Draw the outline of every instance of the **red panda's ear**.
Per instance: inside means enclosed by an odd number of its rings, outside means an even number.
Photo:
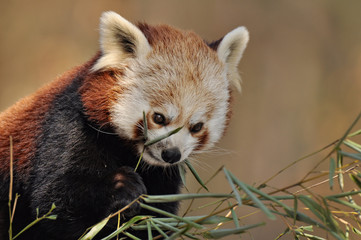
[[[102,14],[100,21],[100,46],[102,55],[95,65],[93,67],[93,71],[95,71],[112,67],[117,67],[122,66],[124,60],[128,58],[140,58],[148,54],[151,48],[148,41],[140,29],[116,13],[109,11]]]
[[[227,69],[229,78],[236,88],[240,91],[241,90],[240,79],[241,81],[238,71],[237,67],[249,40],[249,33],[245,27],[238,27],[224,36],[222,40],[219,43],[217,47],[217,53],[220,60],[226,64]]]

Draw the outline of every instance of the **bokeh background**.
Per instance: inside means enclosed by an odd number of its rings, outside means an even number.
[[[237,26],[244,25],[250,32],[250,41],[240,65],[240,70],[243,80],[243,93],[235,95],[233,117],[229,130],[217,148],[199,159],[196,164],[200,174],[206,179],[223,164],[242,180],[250,184],[259,184],[293,161],[324,146],[342,136],[361,109],[361,1],[313,0],[296,1],[226,0],[170,0],[141,1],[137,0],[107,0],[97,1],[85,0],[39,1],[0,0],[0,111],[4,110],[20,98],[29,94],[69,69],[84,62],[95,54],[98,49],[98,27],[99,17],[103,11],[114,10],[132,22],[145,21],[149,23],[166,23],[180,28],[193,30],[208,40],[216,40]],[[299,180],[317,162],[317,158],[305,161],[281,174],[271,182],[273,186],[281,187]],[[272,221],[262,228],[250,232],[249,239],[273,239],[286,228],[282,221]],[[212,192],[224,192],[230,189],[222,174],[209,185]],[[245,220],[244,224],[254,223],[265,218],[261,213]],[[188,182],[190,190],[197,189],[198,185],[190,175]]]

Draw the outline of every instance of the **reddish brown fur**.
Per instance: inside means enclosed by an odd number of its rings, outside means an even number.
[[[10,135],[13,139],[14,165],[14,171],[21,173],[19,176],[29,176],[25,173],[30,170],[31,166],[30,160],[34,157],[36,146],[36,137],[41,134],[41,125],[45,115],[50,107],[54,97],[68,86],[74,78],[85,73],[94,61],[94,59],[83,65],[75,68],[74,68],[51,83],[45,86],[33,94],[17,102],[17,103],[0,114],[0,171],[6,174],[9,172],[10,154]]]
[[[83,103],[85,107],[85,111],[89,118],[94,121],[101,126],[110,123],[110,113],[109,111],[116,100],[116,96],[120,94],[123,90],[119,84],[117,84],[117,78],[123,74],[119,71],[106,71],[104,72],[94,73],[89,75],[84,79],[84,83],[80,89],[80,94],[81,94]]]
[[[232,109],[231,105],[232,106],[234,99],[232,92],[231,88],[230,90],[229,88],[229,96],[230,96],[228,100],[228,107],[227,111],[228,109],[226,116],[225,128],[223,132],[223,136],[225,135],[226,131],[227,130],[230,123],[231,117],[233,113]]]
[[[150,45],[156,50],[166,49],[171,56],[172,51],[178,51],[180,50],[184,52],[187,51],[188,54],[194,54],[194,52],[208,52],[208,47],[202,39],[195,33],[191,31],[180,31],[170,26],[166,25],[161,25],[151,26],[145,23],[141,23],[137,25],[146,37]],[[186,48],[182,48],[185,46],[176,46],[180,44],[178,43],[182,43],[189,46]],[[215,54],[215,58],[218,59]]]
[[[202,134],[198,137],[198,141],[197,146],[195,149],[195,151],[201,150],[203,147],[206,142],[207,144],[207,142],[209,138],[209,134],[207,130],[202,131]]]
[[[133,136],[134,139],[138,139],[142,137],[143,137],[144,134],[142,128],[144,125],[142,118],[141,121],[140,119],[134,127],[134,131]]]

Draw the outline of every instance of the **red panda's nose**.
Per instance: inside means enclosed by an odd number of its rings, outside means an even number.
[[[166,162],[171,163],[175,163],[179,161],[181,157],[181,153],[179,149],[176,147],[172,147],[174,148],[171,148],[163,150],[161,155],[163,160]]]

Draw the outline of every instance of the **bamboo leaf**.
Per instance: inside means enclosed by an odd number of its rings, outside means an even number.
[[[173,231],[178,231],[179,229],[169,224],[155,218],[153,219],[154,223],[155,223],[159,225],[168,230]]]
[[[323,211],[322,207],[313,200],[307,196],[302,195],[298,197],[305,205],[307,207],[320,219],[322,220],[325,218],[322,215]]]
[[[355,143],[355,142],[348,139],[347,138],[344,142],[345,145],[358,152],[361,153],[361,145],[357,143]]]
[[[38,216],[37,215],[36,219],[29,224],[13,237],[12,236],[12,240],[16,239],[18,237],[26,231],[32,227],[36,224],[44,219],[49,219],[53,220],[56,219],[56,215],[50,215],[52,212],[56,207],[54,203],[51,206],[51,208],[47,213],[40,217]],[[20,196],[17,193],[16,197]]]
[[[225,168],[223,169],[227,179],[231,187],[236,199],[238,202],[239,206],[242,206],[242,200],[239,194],[238,190],[234,184],[232,179],[230,175],[226,169]]]
[[[187,166],[190,170],[193,175],[201,186],[206,190],[209,192],[208,188],[206,186],[196,171],[187,159],[184,161]]]
[[[148,240],[153,240],[153,237],[151,227],[150,221],[147,221],[147,228],[148,236]]]
[[[139,203],[142,208],[155,212],[168,217],[171,217],[180,221],[186,223],[190,226],[194,227],[198,229],[202,229],[205,228],[201,225],[194,222],[173,214],[157,208],[147,205],[143,203]]]
[[[47,216],[46,219],[52,220],[56,220],[57,219],[57,215],[49,215],[51,216]]]
[[[330,159],[329,170],[329,182],[330,188],[332,191],[333,187],[333,178],[335,174],[335,170],[336,166],[335,160],[332,158]]]
[[[356,191],[346,192],[338,194],[330,195],[325,197],[326,199],[333,198],[339,198],[355,195],[361,193],[361,189],[360,191]]]
[[[357,210],[361,210],[361,206],[354,204],[351,203],[346,201],[341,200],[337,198],[327,198],[330,200],[343,205]]]
[[[136,240],[143,240],[133,235],[128,232],[124,232],[122,233],[131,239]]]
[[[348,137],[352,137],[358,135],[360,135],[361,133],[361,129],[359,130],[358,130],[348,135]]]
[[[341,151],[339,151],[340,154],[344,156],[352,158],[357,160],[361,160],[361,153],[352,153]]]
[[[345,190],[344,189],[344,182],[343,173],[342,175],[341,169],[343,165],[343,158],[342,154],[339,153],[339,151],[337,151],[337,168],[340,169],[339,173],[338,174],[338,181],[341,191]]]
[[[201,198],[230,198],[234,196],[231,194],[217,194],[209,193],[205,193],[203,194],[179,194],[159,195],[144,195],[143,200],[147,203],[156,203],[173,202],[190,199]]]
[[[317,221],[311,218],[307,215],[303,213],[299,212],[294,213],[296,212],[295,211],[286,209],[286,214],[284,214],[278,211],[270,210],[274,213],[282,216],[291,218],[293,219],[295,214],[297,214],[296,219],[296,220],[304,223],[311,224],[315,226],[320,227],[326,230],[327,230],[327,228]]]
[[[275,197],[269,195],[252,186],[245,184],[249,190],[251,190],[253,192],[258,194],[264,198],[273,202],[277,204],[285,209],[290,209],[290,207],[289,207],[280,201]],[[293,195],[291,199],[295,198],[294,197]]]
[[[361,231],[353,227],[352,226],[352,230],[355,234],[360,235],[361,235]]]
[[[326,200],[324,198],[323,201],[325,205],[325,209],[320,205],[310,198],[306,196],[299,196],[299,198],[315,215],[325,223],[327,227],[326,230],[329,232],[338,239],[342,240],[343,238],[344,240],[344,235],[339,227],[337,223],[333,218],[332,215],[327,206]]]
[[[277,218],[271,212],[256,196],[248,189],[247,185],[242,182],[235,177],[232,173],[225,169],[228,173],[234,182],[236,184],[248,195],[255,204],[260,209],[264,212],[269,219],[275,220]]]
[[[159,225],[164,227],[164,228],[169,230],[175,232],[179,231],[179,229],[163,222],[155,218],[153,219],[154,223],[159,224]],[[197,239],[192,235],[190,234],[185,232],[184,235],[192,239]],[[168,236],[167,237],[168,239]]]
[[[235,211],[234,212],[234,207],[232,207],[230,211],[231,211],[232,217],[234,223],[236,228],[239,228],[240,227],[239,223],[238,218]],[[231,207],[231,205],[229,202],[229,206]]]
[[[295,230],[299,230],[303,232],[304,231],[314,232],[313,231],[313,226],[311,225],[309,226],[302,226]]]
[[[191,221],[196,222],[203,225],[210,224],[216,224],[221,223],[228,222],[232,220],[232,218],[216,215],[209,216],[205,215],[201,216],[187,216],[182,218]],[[154,220],[161,221],[161,222],[169,224],[171,226],[178,226],[180,225],[179,220],[172,218],[151,218]],[[143,223],[138,223],[140,224],[135,228],[140,229],[139,226],[141,224]]]
[[[79,240],[90,240],[92,239],[102,230],[109,220],[109,218],[106,218],[104,219],[100,222],[96,224],[96,225],[92,227],[90,231],[84,236]]]
[[[135,216],[127,222],[122,225],[122,226],[106,237],[101,240],[109,240],[115,237],[119,234],[121,233],[125,234],[125,232],[124,231],[131,227],[133,224],[141,220],[148,218],[148,216]]]
[[[174,233],[168,238],[166,239],[168,240],[170,240],[179,239],[177,238],[183,234],[188,231],[188,228],[184,228],[184,229],[179,230]]]
[[[352,181],[354,181],[356,185],[357,185],[360,190],[361,188],[361,182],[358,178],[358,177],[352,174],[349,174],[350,177]]]
[[[294,218],[293,216],[294,221],[293,224],[296,225],[297,216],[298,206],[298,200],[297,196],[294,200]]]
[[[228,222],[232,220],[232,218],[222,216],[214,215],[210,217],[208,217],[198,222],[197,220],[194,220],[200,224],[205,224],[203,225],[210,224],[216,224]],[[202,217],[196,217],[199,219],[204,218],[204,216]]]
[[[238,228],[230,229],[223,229],[211,230],[203,234],[204,237],[206,238],[215,239],[219,239],[230,235],[239,234],[244,232],[247,230],[264,225],[266,224],[262,222],[261,223],[243,226]]]
[[[185,164],[178,164],[178,166],[177,164],[178,168],[181,178],[183,184],[186,189],[187,189],[186,184],[186,179],[185,174],[186,176],[186,171],[184,165]]]
[[[152,219],[150,222],[152,226],[152,228],[153,226],[155,230],[156,229],[163,237],[167,238],[168,236],[168,235],[164,233],[164,231],[157,226]]]
[[[184,126],[177,128],[165,134],[155,138],[156,139],[147,140],[149,141],[145,142],[144,146],[147,147],[156,143],[174,134],[175,134],[180,131],[183,127]]]
[[[306,233],[295,230],[294,232],[298,235],[301,236],[308,238],[306,239],[317,240],[327,240],[324,238],[320,237]]]

